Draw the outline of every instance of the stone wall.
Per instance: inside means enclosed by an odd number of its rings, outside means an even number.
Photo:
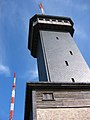
[[[37,120],[90,120],[90,108],[54,108],[52,109],[37,109]]]

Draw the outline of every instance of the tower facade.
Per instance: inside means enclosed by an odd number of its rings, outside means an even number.
[[[35,15],[31,20],[29,35],[29,42],[28,47],[31,51],[31,53],[36,59],[37,57],[37,61],[39,73],[39,79],[40,81],[57,82],[67,82],[71,83],[72,82],[90,82],[90,71],[78,48],[77,47],[72,37],[74,32],[72,20],[70,18],[60,17],[45,16],[39,15]]]
[[[70,18],[64,17],[51,16],[43,15],[34,15],[30,20],[29,32],[28,47],[31,52],[31,55],[37,59],[39,78],[40,82],[36,83],[27,83],[26,94],[26,99],[25,116],[25,120],[44,120],[42,119],[49,120],[63,120],[67,118],[67,120],[73,119],[76,120],[88,120],[90,111],[89,107],[90,107],[90,76],[90,71],[78,48],[77,47],[72,37],[73,37],[74,30],[73,26],[73,22]],[[78,110],[81,114],[79,116],[78,114]],[[50,117],[49,116],[48,118],[49,114],[53,114]],[[87,113],[88,117],[84,118],[85,117]],[[84,110],[83,115],[82,113]],[[71,113],[74,112],[73,114]]]

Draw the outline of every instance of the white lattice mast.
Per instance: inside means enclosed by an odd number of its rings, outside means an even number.
[[[14,110],[14,105],[15,99],[15,95],[16,83],[16,73],[14,73],[14,81],[12,87],[12,93],[11,100],[10,109],[10,113],[9,120],[13,120]]]
[[[39,3],[39,7],[43,15],[44,14],[45,14],[42,3]]]

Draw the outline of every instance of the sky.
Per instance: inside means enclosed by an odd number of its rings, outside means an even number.
[[[33,15],[37,14],[41,14],[41,11],[40,11],[37,3],[42,2],[44,9],[46,15],[65,16],[69,17],[73,20],[74,24],[75,31],[74,35],[74,39],[81,52],[89,67],[90,69],[90,37],[89,39],[90,31],[90,0],[40,0],[0,0],[0,120],[9,120],[10,104],[12,88],[13,78],[13,74],[15,71],[17,75],[16,88],[15,107],[14,116],[13,120],[24,120],[25,97],[26,87],[26,82],[37,81],[38,81],[38,76],[37,63],[36,59],[31,56],[29,51],[27,47],[28,45],[28,36],[29,24],[29,20]]]

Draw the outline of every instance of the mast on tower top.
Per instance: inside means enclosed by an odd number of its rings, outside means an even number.
[[[42,3],[39,3],[39,7],[43,15],[45,14]]]

